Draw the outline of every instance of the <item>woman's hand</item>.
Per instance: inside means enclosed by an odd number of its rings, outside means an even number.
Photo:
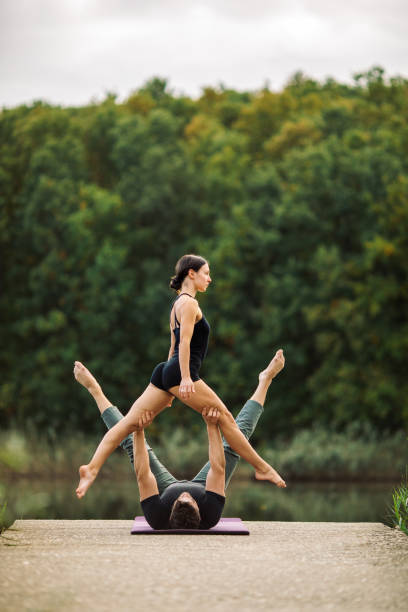
[[[220,412],[217,408],[211,407],[204,407],[202,411],[202,416],[207,425],[216,425],[218,422],[220,416]]]
[[[196,392],[195,391],[194,384],[190,376],[185,378],[182,378],[179,388],[180,397],[183,399],[187,399],[191,397],[191,395]]]

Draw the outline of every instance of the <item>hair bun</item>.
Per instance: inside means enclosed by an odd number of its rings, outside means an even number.
[[[181,281],[178,277],[178,275],[176,275],[172,277],[170,283],[170,288],[175,290],[179,290],[181,287]]]

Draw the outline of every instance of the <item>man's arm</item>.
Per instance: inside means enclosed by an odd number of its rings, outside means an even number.
[[[146,447],[144,435],[144,426],[149,422],[149,412],[144,417],[146,424],[141,418],[137,430],[133,433],[134,467],[139,489],[140,501],[159,493],[156,480],[150,468],[148,452]]]
[[[209,455],[210,469],[207,475],[206,484],[206,490],[225,496],[225,458],[224,449],[220,432],[217,424],[220,412],[214,408],[204,408],[202,415],[207,425],[207,429],[209,445]]]

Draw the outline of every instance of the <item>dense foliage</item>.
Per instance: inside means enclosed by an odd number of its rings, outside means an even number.
[[[110,398],[126,411],[147,383],[154,365],[167,357],[169,340],[168,315],[171,296],[168,281],[177,258],[186,252],[198,252],[210,260],[214,284],[200,302],[212,326],[210,350],[202,374],[235,413],[254,387],[257,374],[279,347],[284,347],[288,365],[273,385],[270,404],[257,440],[313,425],[343,428],[348,424],[394,430],[408,425],[408,380],[405,373],[408,344],[408,80],[388,78],[376,67],[347,85],[328,80],[322,84],[297,73],[280,93],[265,89],[252,93],[206,88],[198,100],[173,95],[164,81],[155,78],[120,104],[114,96],[82,108],[59,108],[41,102],[0,112],[0,162],[1,334],[0,426],[37,427],[49,435],[70,430],[95,431],[97,418],[85,392],[72,377],[73,359],[80,359],[98,376]],[[180,404],[159,417],[151,428],[158,434],[182,422],[196,432],[203,422]]]

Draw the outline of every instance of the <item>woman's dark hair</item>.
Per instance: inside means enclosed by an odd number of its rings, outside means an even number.
[[[180,501],[178,499],[173,503],[171,514],[169,520],[170,529],[199,529],[200,521],[201,520],[199,511],[189,503]]]
[[[201,267],[207,263],[207,262],[203,257],[192,254],[188,254],[182,256],[178,261],[175,267],[175,275],[171,279],[169,287],[177,291],[180,290],[183,281],[187,275],[189,270],[192,269],[197,272]]]

